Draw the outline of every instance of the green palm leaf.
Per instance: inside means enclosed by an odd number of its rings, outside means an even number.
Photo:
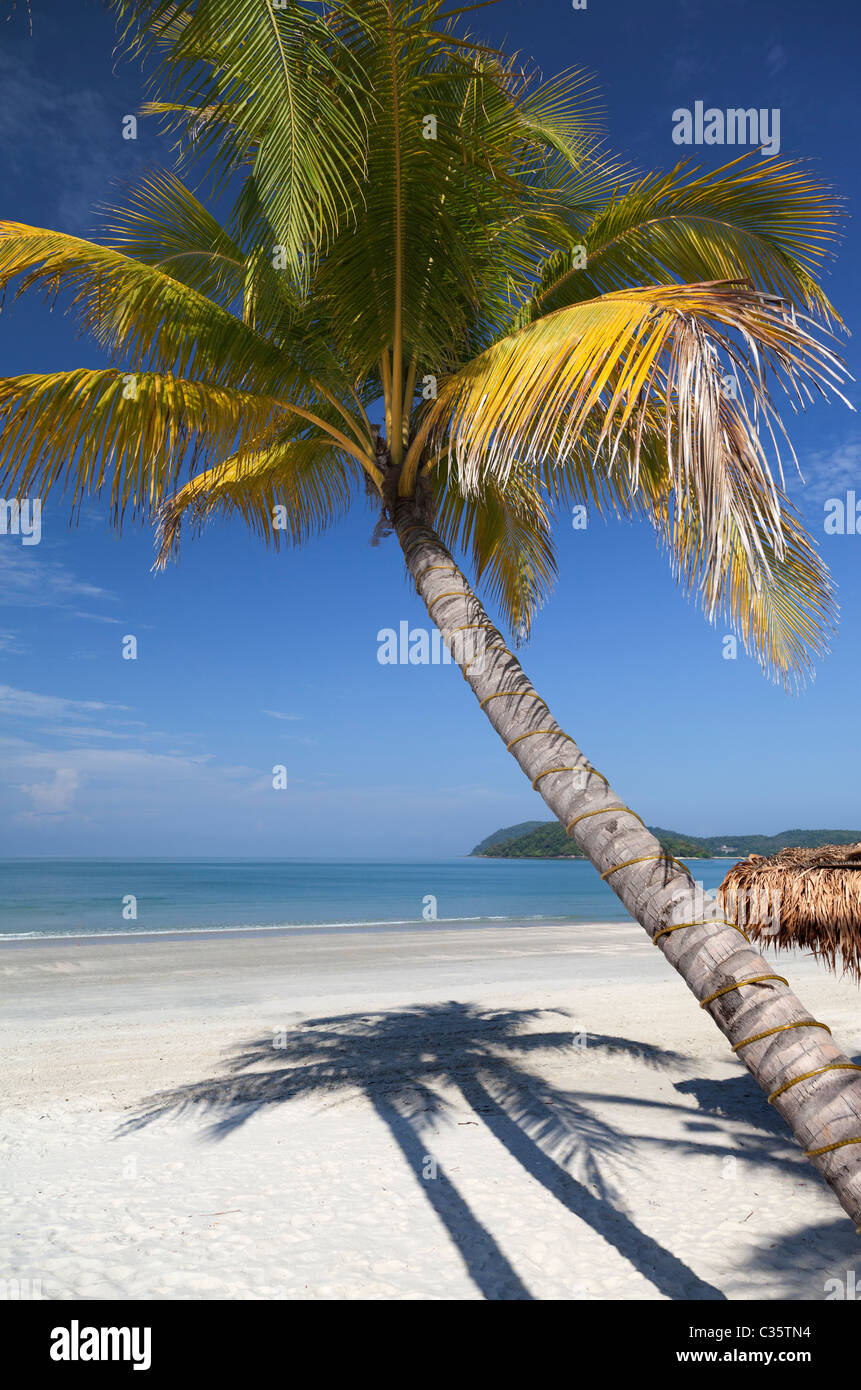
[[[8,222],[0,223],[0,288],[23,276],[18,293],[39,285],[55,297],[61,289],[69,293],[80,324],[115,361],[125,361],[129,370],[147,369],[201,377],[238,388],[248,385],[265,389],[309,389],[309,383],[300,362],[294,361],[220,305],[155,264],[146,264],[108,247],[58,232]],[[163,261],[171,254],[166,246]]]
[[[297,281],[307,273],[307,255],[321,247],[360,200],[368,140],[360,72],[353,54],[325,18],[298,0],[177,0],[130,4],[120,2],[114,8],[127,19],[126,38],[134,33],[134,51],[160,50],[162,60],[154,79],[163,94],[176,87],[181,94],[180,102],[160,102],[157,109],[170,112],[190,151],[213,155],[224,177],[246,164],[251,168],[276,238]]]
[[[581,251],[560,250],[542,266],[539,287],[516,317],[519,326],[555,309],[634,285],[672,280],[685,283],[743,277],[765,292],[773,293],[827,319],[839,317],[816,279],[837,239],[838,205],[832,193],[802,166],[787,160],[762,160],[755,151],[716,170],[704,173],[683,163],[668,173],[653,173],[621,191],[579,232],[586,251],[586,265]]]

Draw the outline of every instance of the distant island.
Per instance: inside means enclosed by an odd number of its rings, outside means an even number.
[[[724,858],[737,860],[752,853],[770,855],[788,846],[803,846],[814,847],[825,844],[853,844],[861,841],[861,831],[833,830],[790,830],[774,835],[721,835],[709,837],[696,837],[658,827],[647,827],[668,853],[678,858]],[[502,858],[585,858],[584,854],[566,834],[561,824],[555,821],[529,821],[498,830],[483,840],[470,852],[471,856]]]

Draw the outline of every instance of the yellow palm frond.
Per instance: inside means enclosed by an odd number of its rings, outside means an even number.
[[[601,425],[598,419],[588,419],[575,439],[570,440],[564,456],[548,457],[538,471],[545,494],[553,508],[569,510],[572,505],[584,505],[590,513],[634,520],[652,516],[662,505],[671,485],[664,417],[653,403],[637,421],[630,421],[622,428],[613,450],[607,440],[601,440]],[[636,450],[636,472],[632,465]]]
[[[59,232],[4,221],[0,226],[0,289],[23,275],[19,293],[38,285],[55,297],[61,289],[70,292],[82,327],[116,360],[126,361],[129,372],[144,369],[206,379],[213,384],[271,392],[308,390],[307,374],[299,362],[192,286],[170,276],[164,269],[135,260],[112,248]]]
[[[813,390],[834,390],[841,379],[837,357],[807,331],[789,306],[742,283],[719,283],[684,286],[656,286],[613,294],[552,313],[498,343],[447,379],[425,414],[406,459],[404,488],[421,458],[445,452],[467,492],[478,490],[492,477],[504,486],[514,466],[562,466],[585,434],[606,454],[606,468],[628,467],[634,492],[638,491],[642,440],[659,415],[666,440],[672,488],[697,497],[709,568],[718,564],[727,521],[731,518],[751,562],[762,557],[760,529],[746,512],[747,499],[735,483],[743,477],[764,505],[763,525],[779,537],[780,501],[759,431],[769,432],[781,467],[777,439],[784,431],[770,394],[769,374],[801,406]],[[735,399],[728,399],[723,383],[730,372],[737,388]]]
[[[721,612],[740,634],[746,651],[757,659],[763,669],[787,686],[802,684],[814,674],[814,661],[828,652],[828,640],[836,625],[836,607],[833,587],[826,567],[788,498],[780,493],[781,529],[777,538],[759,522],[761,561],[751,565],[738,529],[730,523],[718,566],[708,567],[699,514],[694,499],[673,497],[652,518],[669,550],[674,573],[687,592],[697,597],[712,623]],[[765,500],[751,495],[748,500],[749,513],[757,518],[766,512]]]
[[[229,459],[197,475],[162,505],[159,518],[157,565],[163,568],[171,558],[178,558],[182,527],[199,531],[211,519],[238,515],[253,533],[277,550],[282,539],[297,547],[345,513],[361,484],[361,469],[353,458],[333,447],[332,440],[321,434],[294,436],[282,431],[260,450]]]
[[[477,581],[483,581],[488,594],[499,606],[518,643],[528,637],[535,614],[548,596],[557,575],[549,511],[540,481],[531,470],[515,468],[504,489],[491,480],[481,493],[465,495],[457,485],[456,475],[443,473],[432,478],[436,503],[435,527],[449,548],[458,547],[470,555]]]
[[[0,379],[0,493],[46,497],[56,486],[71,492],[72,506],[79,506],[85,495],[109,490],[113,518],[118,522],[129,508],[133,514],[150,514],[175,487],[187,460],[204,460],[214,467],[237,451],[243,452],[292,419],[290,407],[278,399],[155,373],[123,373],[112,369],[68,371]]]

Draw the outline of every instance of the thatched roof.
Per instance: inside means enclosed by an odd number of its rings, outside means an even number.
[[[718,891],[723,897],[728,920],[736,921],[753,939],[780,949],[795,947],[810,950],[836,972],[839,957],[844,971],[857,980],[861,980],[861,842],[848,845],[826,845],[815,848],[789,847],[770,857],[751,855],[731,868]]]

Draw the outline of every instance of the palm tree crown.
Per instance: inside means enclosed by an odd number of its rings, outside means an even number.
[[[782,437],[773,397],[779,382],[795,404],[836,386],[840,366],[821,336],[837,316],[816,280],[835,235],[836,202],[803,167],[753,155],[708,175],[682,165],[667,174],[636,177],[602,143],[589,82],[577,72],[544,83],[464,33],[441,0],[360,0],[320,8],[285,0],[113,0],[128,50],[155,57],[156,112],[176,129],[183,167],[204,161],[219,218],[173,172],[152,172],[109,214],[101,243],[9,222],[0,226],[0,281],[64,292],[112,365],[0,380],[0,486],[43,496],[61,484],[77,506],[87,492],[106,492],[117,524],[128,514],[161,518],[160,561],[177,552],[181,527],[237,512],[263,539],[300,544],[367,492],[390,519],[399,503],[434,521],[445,542],[464,548],[509,622],[523,634],[554,579],[551,511],[573,502],[649,519],[667,546],[677,575],[711,616],[726,609],[763,665],[785,679],[802,674],[825,645],[834,610],[828,575],[786,497],[761,436]],[[371,423],[379,399],[385,422]]]

